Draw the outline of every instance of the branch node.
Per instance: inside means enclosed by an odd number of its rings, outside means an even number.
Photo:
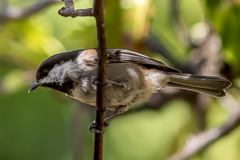
[[[75,10],[74,8],[74,4],[73,0],[61,0],[64,2],[65,6],[66,7],[62,7],[58,12],[58,14],[64,17],[70,17],[74,18],[78,16],[93,16],[93,10],[92,8],[86,9],[79,9]]]
[[[84,17],[85,16],[93,16],[92,8],[84,9],[79,9],[75,10],[67,7],[62,7],[58,12],[59,15],[66,17],[70,17],[74,18],[78,16]]]
[[[67,17],[71,15],[72,15],[73,9],[64,7],[62,7],[58,12],[58,14],[62,16]]]

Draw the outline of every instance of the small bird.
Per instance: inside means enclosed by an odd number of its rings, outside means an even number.
[[[167,87],[175,87],[202,93],[217,97],[221,97],[225,96],[225,89],[231,86],[231,82],[224,78],[220,77],[196,75],[182,73],[178,70],[168,66],[161,62],[136,52],[122,49],[107,49],[106,84],[106,109],[113,112],[110,114],[105,116],[105,120],[106,120],[118,114],[125,113],[128,109],[128,107],[141,101],[142,100],[147,98],[161,89]],[[96,104],[96,88],[97,64],[98,58],[96,49],[86,49],[82,50],[75,50],[73,51],[60,53],[52,56],[43,61],[39,66],[36,73],[36,80],[28,91],[29,93],[39,87],[45,87],[60,91],[73,98],[87,104],[95,106]]]

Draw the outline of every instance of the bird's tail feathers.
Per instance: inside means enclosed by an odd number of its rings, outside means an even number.
[[[231,82],[226,79],[221,77],[209,76],[195,75],[180,73],[170,73],[170,80],[167,85],[171,87],[175,87],[193,91],[198,92],[204,93],[213,96],[218,97],[222,97],[226,95],[225,90],[231,86]]]

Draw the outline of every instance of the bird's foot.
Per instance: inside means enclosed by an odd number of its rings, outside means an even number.
[[[97,78],[98,77],[93,77],[92,76],[91,81],[94,86],[107,86],[105,87],[111,86],[111,83],[106,80],[106,83],[104,84],[100,83]]]
[[[90,125],[89,124],[88,130],[93,133],[101,133],[106,132],[104,130],[102,131],[99,129],[94,120]],[[104,122],[104,128],[108,127],[110,123],[106,122]]]

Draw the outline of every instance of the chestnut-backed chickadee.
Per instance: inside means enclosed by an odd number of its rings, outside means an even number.
[[[108,54],[106,72],[106,109],[114,112],[106,117],[105,120],[117,114],[123,113],[127,111],[128,107],[150,96],[150,95],[167,86],[180,88],[203,93],[217,97],[225,96],[225,89],[230,87],[231,83],[227,79],[220,77],[194,75],[182,73],[178,70],[167,66],[161,62],[141,54],[127,50],[119,49],[107,49],[107,56]],[[94,83],[97,73],[97,62],[98,58],[96,49],[87,49],[85,50],[77,50],[69,52],[66,52],[54,55],[43,61],[37,69],[36,80],[31,87],[28,92],[32,91],[40,86],[54,89],[62,92],[84,103],[95,106],[96,102],[96,86]]]

